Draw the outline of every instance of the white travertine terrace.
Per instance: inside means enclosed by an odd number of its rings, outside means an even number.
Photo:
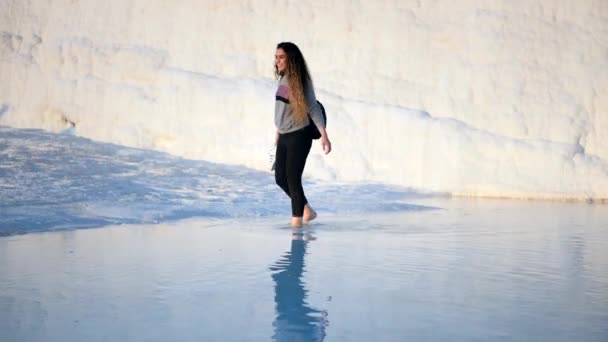
[[[69,132],[100,141],[164,151],[189,158],[268,169],[267,152],[273,141],[274,80],[272,67],[275,45],[282,40],[298,43],[307,58],[319,97],[329,112],[329,128],[335,151],[325,157],[315,145],[306,170],[308,176],[337,181],[383,182],[425,191],[480,196],[597,200],[608,199],[608,2],[604,0],[428,1],[233,1],[89,0],[37,1],[7,0],[0,2],[0,125]]]

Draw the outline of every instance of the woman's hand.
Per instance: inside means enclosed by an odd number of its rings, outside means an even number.
[[[331,151],[331,143],[329,139],[325,136],[326,137],[322,137],[321,143],[323,150],[325,154],[329,154]]]
[[[331,143],[327,135],[323,135],[321,138],[321,145],[323,150],[325,154],[327,154],[331,152]]]
[[[275,146],[278,145],[279,136],[279,132],[277,131],[276,130],[275,140],[274,144]]]
[[[323,150],[325,154],[327,154],[331,152],[331,143],[328,137],[328,135],[325,129],[325,128],[320,127],[322,128],[319,128],[319,132],[321,133],[321,145]]]

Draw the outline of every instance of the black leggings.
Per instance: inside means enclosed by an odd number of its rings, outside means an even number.
[[[308,203],[303,191],[302,182],[302,175],[305,165],[312,143],[312,139],[308,130],[305,128],[297,131],[279,135],[276,152],[275,177],[276,182],[291,199],[292,217],[303,217],[304,206]]]

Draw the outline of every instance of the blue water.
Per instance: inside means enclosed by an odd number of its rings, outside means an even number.
[[[454,200],[443,203],[442,210],[345,217],[327,215],[301,232],[294,232],[279,218],[237,219],[193,219],[156,225],[120,226],[0,237],[0,328],[6,341],[165,341],[169,340],[190,341],[342,341],[365,340],[392,341],[415,340],[442,341],[605,341],[608,336],[608,219],[605,208],[584,205],[547,203],[475,202]]]
[[[4,129],[0,137],[0,152],[4,162],[0,167],[1,226],[6,236],[0,238],[0,341],[494,341],[608,341],[608,211],[605,206],[573,203],[454,199],[422,195],[380,185],[331,185],[309,181],[310,196],[315,199],[321,216],[311,226],[295,231],[288,227],[288,203],[276,193],[268,173],[195,161],[188,161],[157,153],[92,142],[74,137],[39,132]],[[240,175],[245,175],[249,181],[241,189]],[[101,160],[99,169],[88,167]],[[237,197],[229,194],[242,190]]]

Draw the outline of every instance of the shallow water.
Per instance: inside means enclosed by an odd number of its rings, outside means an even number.
[[[0,328],[4,341],[366,341],[426,340],[431,341],[608,341],[608,211],[605,206],[565,203],[470,200],[422,199],[414,204],[438,209],[350,216],[321,215],[316,223],[295,233],[280,219],[272,217],[249,220],[238,218],[205,218],[153,225],[126,225],[92,229],[19,235],[0,238]]]
[[[66,134],[55,134],[39,130],[17,129],[0,126],[0,237],[34,232],[76,229],[122,224],[148,224],[168,222],[195,217],[220,218],[237,218],[266,217],[282,215],[290,210],[289,200],[276,185],[273,174],[240,166],[219,164],[198,160],[189,160],[158,152],[98,142]],[[306,179],[305,184],[308,199],[322,212],[339,214],[425,210],[425,208],[408,204],[406,200],[428,196],[381,184],[339,184]]]

